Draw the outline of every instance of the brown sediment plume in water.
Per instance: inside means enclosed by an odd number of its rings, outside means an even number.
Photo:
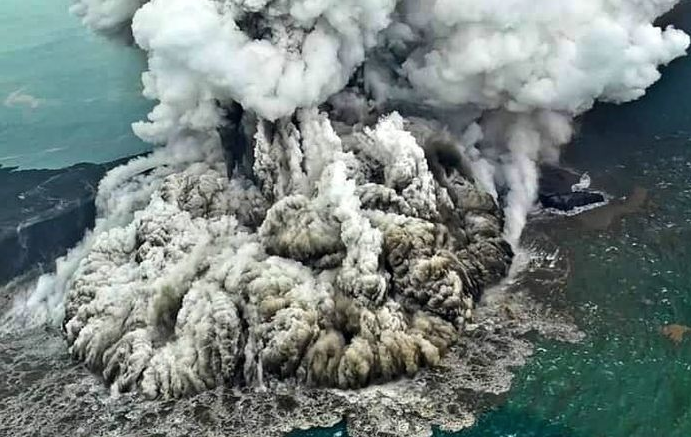
[[[691,328],[687,326],[678,324],[671,324],[665,326],[661,329],[661,333],[676,344],[680,344],[683,340],[685,335],[691,330]]]
[[[585,227],[597,230],[604,230],[608,229],[613,225],[619,222],[624,216],[641,211],[648,204],[648,192],[644,187],[635,186],[630,195],[625,198],[616,200],[605,206],[585,212],[577,216],[580,223],[582,223]]]

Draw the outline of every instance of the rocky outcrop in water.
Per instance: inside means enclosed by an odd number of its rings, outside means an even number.
[[[589,177],[564,168],[555,166],[543,165],[541,169],[540,183],[538,197],[541,204],[544,208],[550,208],[565,212],[569,212],[579,208],[597,204],[605,202],[605,197],[602,193],[595,191],[589,189]]]
[[[577,191],[575,192],[540,195],[539,199],[543,207],[548,208],[553,208],[562,211],[570,211],[577,208],[599,203],[604,202],[606,198],[600,193],[585,191]]]

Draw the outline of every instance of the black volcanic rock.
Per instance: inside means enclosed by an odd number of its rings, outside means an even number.
[[[3,207],[0,211],[0,285],[35,267],[50,267],[56,258],[64,254],[81,239],[86,229],[93,227],[96,213],[94,201],[99,181],[108,170],[125,162],[128,158],[104,164],[81,163],[67,168],[51,170],[18,170],[14,168],[0,168],[0,201]]]
[[[539,200],[543,207],[548,208],[553,208],[562,211],[569,211],[575,208],[602,202],[606,199],[602,194],[594,191],[584,190],[572,191],[572,186],[580,181],[581,174],[565,168],[545,165],[541,167],[541,173],[539,191]]]
[[[601,193],[586,191],[577,191],[568,193],[545,195],[540,195],[539,199],[543,207],[557,209],[563,211],[569,211],[575,208],[602,202],[606,199],[604,197]]]

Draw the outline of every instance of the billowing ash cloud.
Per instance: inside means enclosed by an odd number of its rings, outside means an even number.
[[[61,263],[55,276],[42,279],[34,304],[64,296],[64,328],[73,355],[104,374],[116,390],[138,388],[149,395],[178,396],[222,383],[269,385],[271,380],[293,378],[311,384],[352,388],[416,373],[420,367],[435,365],[456,340],[483,288],[504,276],[537,193],[538,163],[558,160],[560,147],[572,138],[572,119],[600,101],[624,102],[638,98],[660,77],[658,67],[685,53],[690,40],[682,31],[654,27],[653,20],[673,7],[677,0],[484,0],[77,0],[73,9],[89,27],[109,33],[130,26],[136,43],[149,55],[149,71],[143,74],[144,95],[159,102],[146,121],[133,125],[138,136],[166,147],[113,173],[101,185],[97,229]]]
[[[456,169],[432,161],[439,176],[435,179],[419,143],[430,141],[406,131],[404,119],[396,113],[381,119],[376,126],[337,135],[326,115],[315,110],[300,110],[294,122],[284,120],[272,126],[260,120],[254,138],[254,183],[239,175],[227,179],[223,162],[212,157],[161,179],[147,206],[133,214],[133,221],[98,233],[69,281],[65,303],[65,331],[72,354],[112,382],[115,391],[137,387],[150,396],[179,396],[224,383],[242,382],[261,386],[270,379],[295,377],[310,384],[352,388],[416,373],[421,366],[434,365],[455,341],[482,288],[505,274],[513,253],[502,237],[501,214],[491,196],[479,190]],[[110,197],[129,196],[115,188]]]
[[[684,54],[690,38],[676,28],[659,29],[652,24],[655,18],[671,9],[679,0],[595,0],[559,2],[548,0],[349,0],[345,1],[323,0],[153,0],[140,7],[141,0],[78,0],[74,8],[86,24],[102,31],[117,28],[131,20],[136,43],[148,52],[150,69],[144,76],[145,95],[160,101],[146,123],[135,124],[135,132],[149,141],[167,143],[184,131],[212,131],[224,121],[218,102],[236,101],[270,121],[293,114],[296,108],[316,106],[345,87],[358,68],[362,68],[361,84],[379,104],[424,102],[440,108],[471,107],[479,112],[482,129],[491,131],[479,145],[494,169],[492,180],[511,190],[505,201],[508,216],[507,237],[514,245],[518,241],[527,213],[535,199],[537,175],[536,160],[557,160],[559,147],[571,139],[570,119],[590,108],[596,100],[623,102],[638,98],[661,76],[657,68]],[[448,120],[454,127],[467,122]]]

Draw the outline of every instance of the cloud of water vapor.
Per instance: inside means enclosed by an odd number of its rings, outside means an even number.
[[[497,180],[511,191],[506,200],[508,217],[507,238],[517,244],[527,212],[535,199],[537,176],[536,163],[543,159],[556,160],[559,146],[569,141],[568,127],[544,128],[546,118],[569,120],[591,108],[595,101],[626,102],[643,96],[645,89],[660,78],[659,67],[684,54],[689,44],[688,36],[675,28],[657,28],[652,22],[675,5],[678,0],[590,0],[580,1],[522,0],[377,0],[371,1],[293,0],[154,0],[145,3],[140,0],[79,0],[74,7],[88,25],[100,30],[123,25],[131,19],[135,41],[149,54],[149,71],[144,75],[145,95],[159,101],[146,123],[135,124],[135,131],[148,141],[166,143],[183,131],[212,131],[224,122],[218,103],[234,100],[270,121],[290,115],[298,108],[316,106],[344,88],[358,67],[364,72],[361,89],[379,102],[422,102],[442,108],[471,106],[480,110],[478,125],[496,124],[495,111],[506,123],[503,138],[494,134],[495,143],[483,142],[478,146],[493,162]]]

